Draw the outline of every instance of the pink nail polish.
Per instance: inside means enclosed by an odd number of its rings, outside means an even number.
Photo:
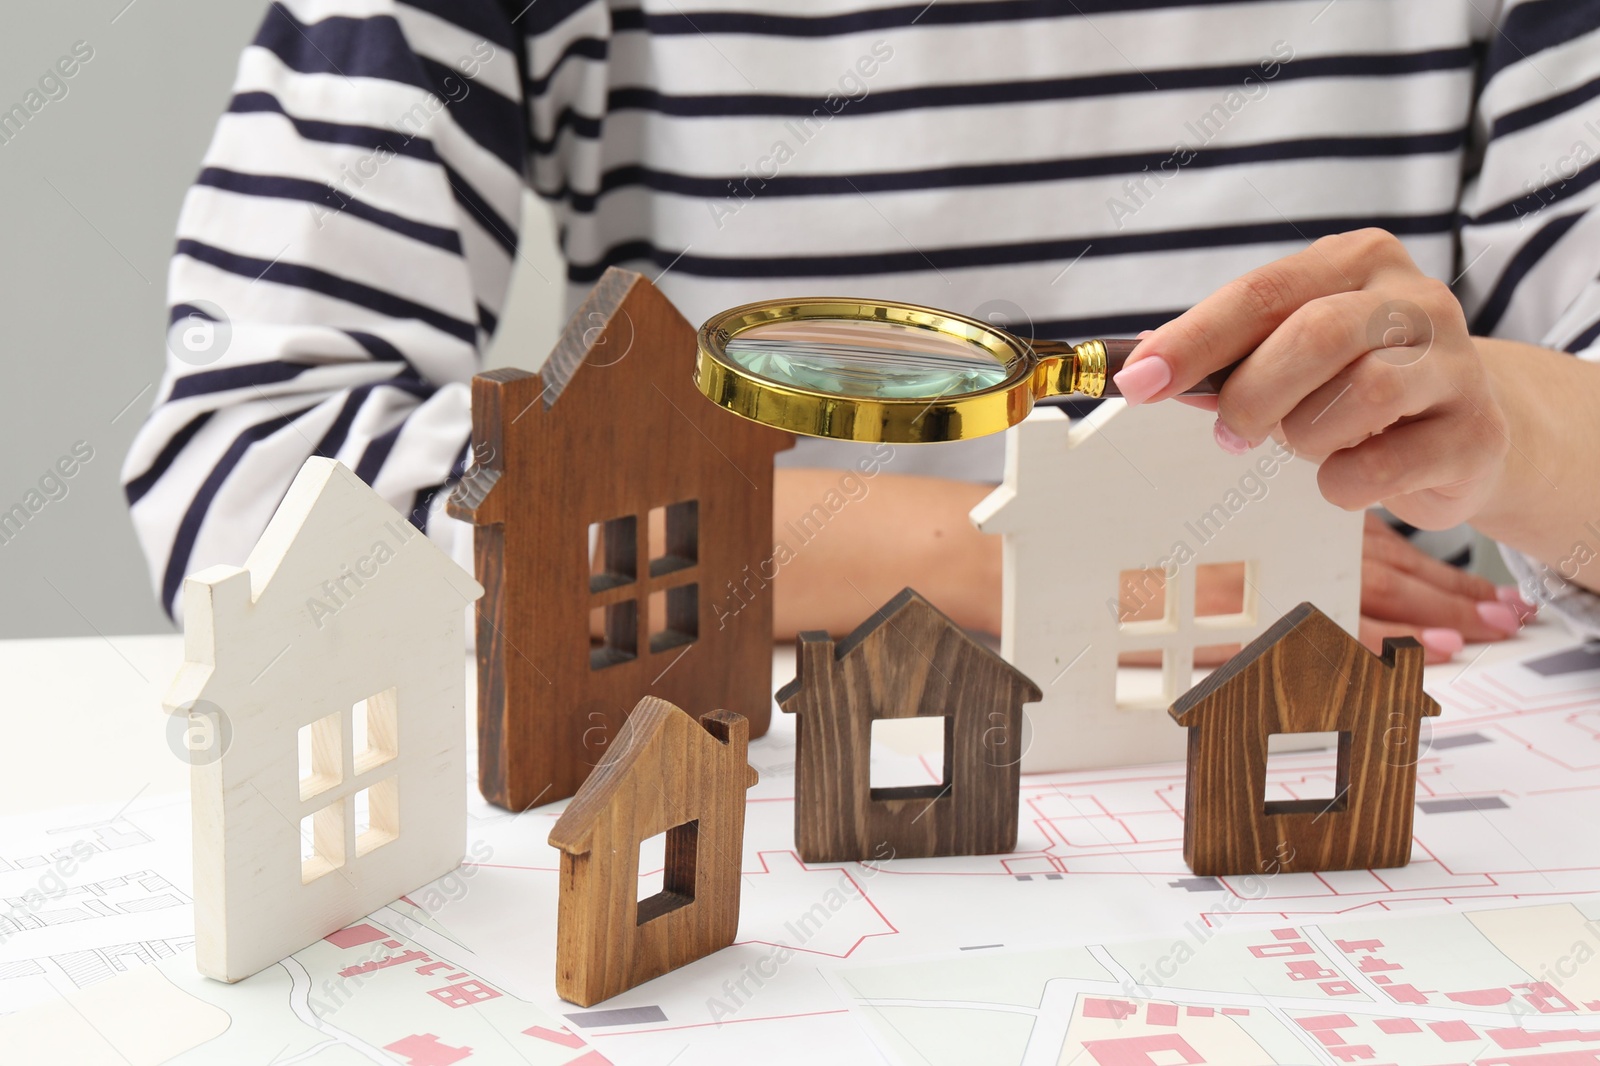
[[[1429,628],[1421,631],[1419,640],[1427,650],[1449,657],[1461,651],[1464,646],[1464,639],[1458,630],[1447,628]]]
[[[1171,368],[1161,356],[1152,355],[1126,365],[1111,378],[1119,393],[1130,406],[1143,403],[1171,382]]]
[[[1214,424],[1214,438],[1219,447],[1229,454],[1237,456],[1245,454],[1251,447],[1250,443],[1226,426],[1219,417]]]
[[[1505,603],[1494,601],[1480,601],[1475,605],[1478,615],[1486,624],[1507,634],[1513,634],[1521,628],[1521,621],[1516,611]]]
[[[1524,599],[1516,586],[1511,585],[1497,587],[1496,594],[1500,602],[1506,604],[1523,617],[1531,616],[1537,612],[1537,607]]]

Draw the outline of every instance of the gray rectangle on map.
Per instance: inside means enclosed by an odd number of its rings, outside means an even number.
[[[1505,809],[1509,806],[1503,798],[1498,796],[1485,796],[1427,800],[1418,801],[1417,806],[1425,813],[1453,813],[1465,811],[1476,811],[1496,809]]]
[[[659,1006],[650,1005],[640,1007],[612,1009],[565,1014],[565,1018],[577,1026],[587,1028],[629,1025],[666,1021],[666,1016]]]
[[[1600,670],[1600,642],[1591,641],[1562,651],[1524,661],[1523,665],[1530,670],[1543,676],[1548,677],[1593,670]]]
[[[1439,737],[1435,736],[1427,746],[1431,750],[1440,750],[1491,742],[1491,738],[1479,733],[1470,733],[1457,735]]]

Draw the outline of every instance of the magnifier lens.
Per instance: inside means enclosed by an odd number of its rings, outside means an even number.
[[[816,392],[867,399],[932,398],[978,392],[1003,383],[1013,372],[1016,359],[1002,360],[978,342],[923,327],[879,320],[807,319],[796,321],[758,323],[737,333],[725,343],[726,359],[748,372],[777,383]]]

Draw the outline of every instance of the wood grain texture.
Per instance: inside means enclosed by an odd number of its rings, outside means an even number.
[[[1189,729],[1184,856],[1195,875],[1214,876],[1405,866],[1411,855],[1417,756],[1421,718],[1439,714],[1439,705],[1423,691],[1423,648],[1413,638],[1385,639],[1382,657],[1373,654],[1310,603],[1301,603],[1169,709],[1173,719]],[[1335,732],[1341,734],[1333,799],[1267,802],[1266,773],[1270,733]]]
[[[556,823],[548,842],[561,851],[556,986],[561,997],[587,1007],[732,944],[738,927],[746,791],[759,777],[746,761],[750,729],[744,717],[721,710],[696,720],[666,701],[647,696],[632,710],[615,742]],[[643,900],[638,900],[640,842],[667,832],[663,891]]]
[[[692,385],[696,331],[652,284],[638,275],[611,268],[580,307],[539,375],[507,368],[475,376],[472,389],[475,465],[449,500],[449,513],[476,525],[475,570],[486,590],[477,623],[480,788],[488,801],[515,810],[571,796],[618,736],[629,708],[650,693],[692,710],[728,706],[747,717],[753,735],[764,735],[770,720],[772,604],[771,590],[745,591],[773,550],[773,455],[794,439],[716,409]],[[633,517],[627,544],[604,542],[602,555],[627,571],[626,578],[591,581],[588,526]],[[698,506],[672,513],[665,557],[649,560],[647,513],[691,500]],[[651,594],[664,593],[668,628],[652,643],[647,627]],[[590,647],[590,611],[606,609],[609,650]]]
[[[837,645],[824,633],[801,633],[797,646],[797,676],[777,693],[780,708],[797,716],[795,839],[801,857],[810,863],[1007,852],[1016,845],[1022,738],[1022,705],[1040,698],[1039,688],[911,589],[905,589]],[[874,719],[947,716],[944,783],[904,789],[870,788],[871,725]]]
[[[1061,411],[1042,407],[1007,432],[1004,482],[969,515],[979,530],[1003,536],[1002,655],[1026,674],[1046,682],[1044,700],[1026,710],[1031,740],[1022,768],[1029,773],[1139,765],[1184,758],[1184,737],[1170,727],[1165,711],[1191,684],[1196,647],[1247,644],[1269,625],[1278,605],[1311,600],[1352,633],[1358,628],[1363,515],[1337,508],[1321,497],[1315,463],[1282,457],[1273,444],[1233,457],[1210,442],[1214,414],[1170,402],[1135,406],[1111,399],[1074,423]],[[1197,574],[1202,566],[1243,562],[1250,576],[1242,612],[1233,615],[1196,616]],[[1119,573],[1163,568],[1166,617],[1119,625]],[[1118,655],[1140,651],[1164,654],[1160,694],[1118,702]]]
[[[465,685],[461,664],[466,605],[482,592],[474,580],[349,470],[329,458],[308,458],[243,567],[217,566],[187,577],[184,589],[185,661],[164,702],[169,713],[189,716],[191,731],[207,732],[215,744],[192,752],[196,965],[205,976],[232,982],[249,976],[457,867],[465,847]],[[309,731],[310,765],[299,766],[300,731]],[[357,824],[356,797],[366,791],[369,825]],[[302,858],[303,825],[308,821],[315,854]],[[358,745],[357,717],[365,726],[365,744]]]

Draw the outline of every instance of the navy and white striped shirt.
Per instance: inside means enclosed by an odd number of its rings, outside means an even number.
[[[571,304],[612,263],[652,275],[692,322],[743,301],[825,292],[898,299],[1007,319],[1043,338],[1126,335],[1168,320],[1231,278],[1326,234],[1375,224],[1402,236],[1423,271],[1454,282],[1475,332],[1600,356],[1600,165],[1600,0],[1073,0],[811,0],[807,4],[726,0],[287,0],[272,5],[240,64],[234,94],[183,208],[169,278],[172,352],[157,402],[125,462],[127,495],[163,604],[172,611],[184,574],[207,564],[242,561],[306,456],[336,456],[458,555],[465,530],[440,512],[440,489],[466,461],[469,380],[501,313],[517,251],[521,191],[529,185],[557,214]]]

